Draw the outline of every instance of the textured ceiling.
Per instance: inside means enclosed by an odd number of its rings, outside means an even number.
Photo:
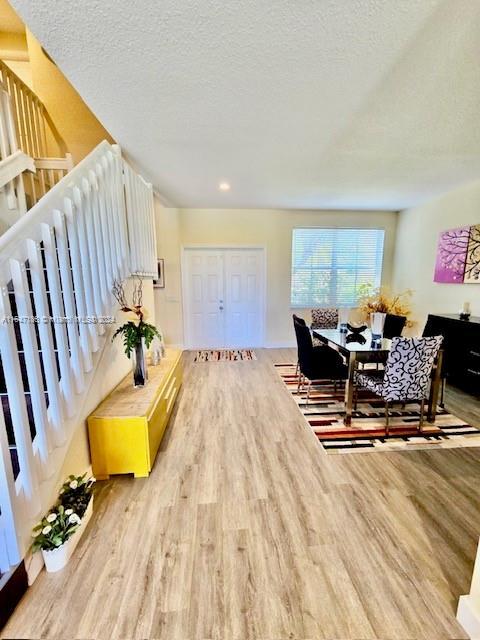
[[[480,176],[480,0],[189,0],[136,1],[128,0],[12,0],[22,17],[113,136],[168,200],[180,206],[215,207],[357,208],[398,209],[408,207]],[[233,188],[227,193],[217,191],[219,180],[228,180]]]

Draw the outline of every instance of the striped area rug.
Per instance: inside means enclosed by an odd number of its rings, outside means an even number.
[[[306,403],[306,391],[297,392],[298,378],[295,373],[295,365],[288,363],[274,366],[294,398],[306,421],[327,453],[336,454],[355,452],[368,452],[467,447],[480,446],[480,431],[443,409],[439,407],[435,423],[424,422],[423,434],[418,434],[419,406],[417,402],[407,403],[404,409],[397,403],[390,410],[390,425],[389,436],[385,435],[384,403],[377,397],[367,391],[360,391],[357,409],[353,415],[351,426],[347,428],[343,423],[344,413],[344,386],[338,383],[336,392],[333,383],[327,380],[312,388],[308,405]]]
[[[249,349],[235,350],[224,349],[220,350],[203,350],[197,351],[193,362],[211,362],[234,361],[249,361],[257,359],[255,352]]]

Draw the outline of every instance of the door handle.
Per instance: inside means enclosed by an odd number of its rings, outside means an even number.
[[[225,308],[223,306],[219,306],[219,310],[221,310],[221,311]]]

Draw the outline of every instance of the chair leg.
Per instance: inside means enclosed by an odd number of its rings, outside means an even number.
[[[425,399],[422,398],[420,405],[420,415],[418,428],[418,432],[421,433],[423,432],[424,414],[425,403]]]
[[[441,396],[440,407],[443,409],[445,407],[444,402],[445,386],[446,382],[446,378],[444,377],[442,377],[441,388]]]
[[[385,432],[388,437],[389,434],[389,405],[388,401],[385,401]]]
[[[309,379],[308,384],[306,399],[306,405],[308,405],[310,393],[311,387],[311,379],[310,381]]]

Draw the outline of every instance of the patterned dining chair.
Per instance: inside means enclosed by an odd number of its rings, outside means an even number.
[[[336,329],[338,325],[338,308],[315,308],[311,310],[311,329]]]
[[[422,432],[424,417],[425,400],[428,396],[431,373],[443,340],[443,336],[409,338],[397,337],[393,339],[384,371],[357,372],[355,378],[355,409],[358,395],[358,387],[363,387],[381,397],[385,402],[386,435],[389,435],[389,403],[394,402],[403,402],[414,400],[420,400],[420,415],[418,431]]]

